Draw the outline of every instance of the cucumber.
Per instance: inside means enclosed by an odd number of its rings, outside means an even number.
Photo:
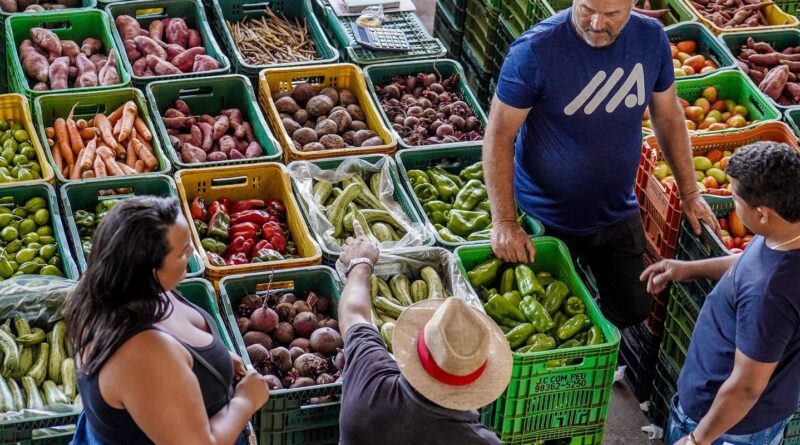
[[[377,278],[378,295],[397,301],[389,285],[381,278]]]
[[[403,306],[396,304],[381,296],[378,296],[375,300],[374,304],[377,310],[395,319],[399,318],[402,313],[405,309]]]
[[[382,171],[372,174],[369,183],[370,189],[374,195],[379,199],[381,195],[380,186],[383,173]]]
[[[349,211],[348,215],[352,214],[352,218],[357,221],[358,221],[366,237],[370,238],[374,237],[369,224],[366,220],[362,213],[355,204],[351,202],[349,206]],[[355,234],[355,229],[351,232]]]
[[[337,197],[333,204],[327,209],[326,216],[328,220],[334,228],[332,236],[337,237],[342,233],[343,227],[343,220],[346,212],[349,205],[363,190],[362,186],[356,183],[352,183],[346,187],[342,194]]]
[[[385,242],[396,241],[397,236],[393,229],[387,224],[378,222],[371,225],[371,229],[373,234],[379,242]]]
[[[382,318],[380,317],[378,312],[376,311],[374,306],[371,306],[372,319],[378,328],[379,329],[381,328],[384,322]]]
[[[77,393],[77,379],[74,360],[71,358],[66,358],[61,365],[61,373],[64,387],[63,391],[70,400],[74,399]]]
[[[12,392],[7,383],[5,379],[0,378],[0,412],[16,411],[17,410]]]
[[[14,404],[14,410],[19,411],[25,408],[25,398],[22,390],[17,381],[11,378],[3,379],[7,384],[11,392]]]
[[[358,184],[362,188],[362,192],[355,198],[356,202],[362,207],[366,209],[386,209],[383,205],[372,192],[369,187],[369,186],[359,174],[354,174],[350,177],[342,182],[347,186],[354,184]]]
[[[361,212],[369,224],[372,224],[378,222],[382,222],[388,224],[397,230],[405,232],[404,228],[387,210],[363,209]],[[353,216],[349,217],[345,216],[343,222],[345,230],[352,232],[353,230]]]
[[[82,399],[79,393],[73,401],[73,405],[76,411],[83,411],[83,408]]]
[[[42,387],[44,399],[47,406],[58,404],[69,404],[71,399],[62,391],[58,387],[53,381],[49,380],[44,382]]]
[[[5,377],[12,376],[16,371],[19,365],[20,356],[19,353],[19,349],[12,335],[4,330],[0,328],[0,347],[4,355],[1,373]]]
[[[57,384],[61,384],[61,363],[67,357],[63,347],[66,331],[66,325],[64,321],[60,319],[54,326],[50,334],[50,354],[48,366],[48,378]]]
[[[396,323],[388,322],[384,323],[380,330],[382,337],[389,351],[392,352],[392,337],[395,324]]]
[[[431,266],[427,266],[421,269],[420,274],[423,280],[427,283],[429,292],[428,293],[428,299],[442,299],[447,297],[442,281],[437,272]]]
[[[44,405],[42,397],[37,388],[36,382],[30,376],[26,376],[22,378],[22,384],[26,399],[26,405],[25,405],[27,409],[42,410],[44,409]]]
[[[45,342],[39,345],[39,351],[36,360],[30,370],[28,371],[27,376],[32,378],[35,381],[36,385],[40,385],[44,382],[47,375],[48,366],[48,362],[50,355],[50,345]]]
[[[319,205],[323,205],[331,195],[333,187],[331,183],[327,181],[323,180],[318,180],[314,185],[312,189],[313,197],[314,202]]]
[[[46,335],[45,331],[40,328],[34,328],[27,334],[18,336],[16,339],[17,344],[24,346],[34,346],[46,340]]]
[[[34,360],[33,355],[33,350],[31,347],[19,346],[19,352],[20,356],[19,363],[13,377],[20,378],[25,375],[32,365]],[[14,319],[14,323],[18,336],[30,335],[32,331],[27,321],[21,315],[17,314]],[[19,336],[16,341],[19,345]]]
[[[410,292],[410,283],[408,278],[404,275],[399,274],[391,277],[389,284],[395,299],[399,301],[402,306],[410,306],[413,302]]]
[[[413,301],[416,302],[428,299],[429,292],[427,283],[423,280],[415,280],[411,285],[411,296]]]

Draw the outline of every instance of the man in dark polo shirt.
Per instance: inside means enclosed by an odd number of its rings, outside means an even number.
[[[678,383],[678,393],[671,403],[671,414],[666,433],[665,444],[732,445],[777,445],[781,443],[785,425],[797,409],[800,398],[800,193],[800,154],[786,145],[773,142],[761,142],[741,149],[732,156],[726,169],[730,177],[736,211],[745,226],[756,234],[741,254],[692,262],[666,261],[650,266],[643,275],[650,291],[660,292],[670,280],[685,281],[701,278],[719,280],[701,309]]]
[[[512,360],[510,348],[501,330],[492,320],[456,297],[418,302],[405,310],[397,322],[392,341],[396,362],[388,352],[380,334],[371,323],[370,278],[379,256],[378,248],[368,240],[355,221],[358,238],[347,241],[337,269],[346,273],[347,281],[338,306],[339,326],[344,337],[346,362],[344,374],[340,421],[341,444],[346,445],[497,444],[503,444],[494,434],[479,422],[478,409],[492,402],[505,390],[511,374]]]

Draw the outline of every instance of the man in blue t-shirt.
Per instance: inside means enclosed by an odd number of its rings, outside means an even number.
[[[700,311],[685,363],[678,381],[678,393],[671,403],[671,414],[667,432],[667,444],[732,445],[757,444],[776,445],[781,443],[784,427],[798,407],[800,400],[800,194],[800,154],[786,145],[773,142],[760,142],[739,150],[730,159],[726,171],[730,176],[736,212],[746,227],[756,234],[742,254],[691,262],[668,260],[649,267],[642,276],[651,291],[658,292],[670,281],[685,281],[702,278],[719,280]]]
[[[584,257],[598,283],[604,314],[621,329],[645,320],[650,308],[650,297],[638,278],[644,268],[643,255],[646,243],[633,186],[642,146],[641,121],[648,104],[651,120],[665,157],[679,186],[684,213],[699,234],[698,218],[717,224],[707,204],[699,198],[683,112],[678,103],[673,83],[674,73],[668,39],[658,21],[632,13],[632,0],[574,0],[573,6],[532,27],[511,46],[500,75],[485,137],[483,159],[493,221],[492,246],[497,257],[510,262],[533,262],[536,250],[516,221],[516,203],[525,212],[543,222],[546,233],[564,239],[574,257]]]

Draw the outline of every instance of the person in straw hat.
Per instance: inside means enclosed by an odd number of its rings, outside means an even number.
[[[386,348],[381,335],[371,322],[370,279],[379,255],[378,247],[365,237],[359,225],[355,221],[356,239],[348,238],[339,261],[346,271],[347,281],[338,307],[340,328],[344,339],[345,366],[340,421],[341,445],[368,444],[372,445],[411,444],[503,444],[496,436],[479,422],[477,410],[493,402],[505,389],[512,373],[512,356],[509,345],[500,329],[488,316],[469,306],[460,297],[420,301],[406,309],[397,321],[392,338],[393,359]]]

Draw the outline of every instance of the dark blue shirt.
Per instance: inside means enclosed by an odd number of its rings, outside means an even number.
[[[738,261],[723,277],[709,295],[699,315],[689,348],[687,360],[682,370],[678,383],[680,402],[687,415],[698,422],[706,415],[720,387],[732,373],[736,348],[751,359],[763,363],[779,363],[765,391],[744,419],[727,433],[734,434],[753,434],[789,417],[797,410],[800,396],[800,250],[778,251],[765,246],[764,237],[756,236]]]
[[[669,88],[675,79],[668,39],[659,22],[634,13],[614,44],[604,48],[594,48],[584,42],[572,26],[569,7],[525,32],[510,48],[499,77],[496,94],[502,102],[516,108],[532,108],[516,138],[515,159],[515,192],[517,201],[523,210],[560,232],[572,235],[590,234],[635,215],[638,211],[633,185],[641,152],[641,126],[643,114],[653,92],[661,92]]]

